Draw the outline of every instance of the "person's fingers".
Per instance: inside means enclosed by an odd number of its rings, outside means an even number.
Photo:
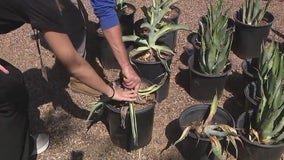
[[[0,71],[1,71],[6,74],[9,74],[9,71],[0,64]]]
[[[116,93],[114,97],[113,98],[113,99],[121,101],[135,101],[137,97],[137,93],[134,93],[136,92],[132,89],[126,89],[116,88]]]

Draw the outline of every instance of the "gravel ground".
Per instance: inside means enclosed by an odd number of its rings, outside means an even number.
[[[37,156],[35,159],[40,160],[126,160],[140,159],[155,160],[178,160],[183,158],[175,146],[171,146],[161,154],[160,153],[167,145],[168,139],[167,132],[171,129],[175,132],[173,125],[180,114],[183,110],[193,104],[203,103],[190,97],[187,87],[188,81],[188,70],[186,70],[184,47],[191,48],[192,46],[187,42],[186,38],[191,31],[178,31],[177,53],[173,60],[172,66],[172,72],[170,82],[170,90],[168,98],[158,104],[155,110],[154,126],[152,140],[149,145],[141,149],[131,152],[127,152],[113,145],[110,139],[107,131],[103,123],[99,122],[93,125],[87,133],[85,120],[88,114],[88,103],[95,101],[97,97],[92,97],[72,92],[67,86],[69,78],[68,74],[61,66],[57,64],[51,52],[42,47],[44,62],[48,67],[49,83],[44,82],[40,74],[40,63],[36,47],[36,43],[30,38],[31,30],[30,25],[25,25],[17,30],[4,35],[0,35],[0,42],[1,46],[0,51],[1,57],[18,67],[24,74],[30,94],[30,106],[31,132],[44,132],[50,134],[50,145],[47,151]],[[240,64],[242,60],[237,57],[233,53],[230,55],[233,65],[233,70],[230,76],[223,95],[219,101],[219,105],[227,109],[233,114],[235,118],[243,111],[242,90],[242,81]],[[206,5],[208,1],[204,0],[179,0],[177,5],[182,11],[180,16],[179,23],[188,25],[192,31],[196,31],[199,18],[206,13]],[[282,17],[284,8],[284,3],[278,0],[274,0],[268,10],[273,13],[275,17],[275,21],[272,28],[280,33],[284,34],[284,18]],[[141,6],[152,4],[149,0],[141,1],[129,0],[129,2],[135,5],[137,9],[135,16],[136,20],[142,18]],[[88,0],[82,0],[83,3],[89,15],[90,22],[98,22],[93,13]],[[225,0],[227,6],[232,5],[231,16],[241,5],[242,0],[231,1]],[[269,37],[274,37],[280,42],[284,42],[283,35],[271,32]],[[96,63],[95,58],[92,63]]]

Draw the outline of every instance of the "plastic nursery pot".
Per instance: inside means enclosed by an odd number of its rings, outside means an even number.
[[[216,93],[217,91],[217,95],[219,99],[223,94],[223,91],[225,86],[228,75],[232,68],[231,64],[226,67],[223,72],[223,73],[216,75],[212,75],[200,73],[197,68],[198,68],[195,62],[198,61],[194,58],[195,56],[190,56],[188,61],[189,71],[190,76],[189,77],[189,90],[190,96],[198,100],[205,101],[211,101]]]
[[[260,56],[261,44],[266,41],[273,22],[274,21],[274,17],[270,12],[266,12],[263,19],[262,24],[258,25],[249,25],[242,22],[241,21],[241,14],[239,10],[235,15],[234,20],[235,18],[235,27],[234,38],[232,46],[233,52],[240,58],[244,59],[257,58]]]
[[[168,97],[170,85],[170,75],[165,69],[165,68],[161,62],[149,62],[132,59],[132,61],[134,65],[134,67],[139,75],[139,76],[151,81],[152,83],[157,84],[161,83],[165,77],[163,76],[167,76],[163,85],[158,89],[157,94],[157,102],[160,102]],[[171,64],[172,56],[167,61],[169,67]]]
[[[167,46],[172,50],[174,50],[176,46],[176,31],[174,31],[172,32],[166,33],[166,34],[159,38],[157,43],[159,43]],[[137,20],[134,24],[134,29],[135,35],[146,38],[148,37],[148,31],[146,29],[140,28],[141,24],[142,24],[147,21],[146,20],[144,17],[143,19],[141,19]],[[170,20],[166,19],[163,19],[167,22],[172,23],[175,23]]]
[[[107,103],[105,115],[107,124],[107,128],[109,132],[110,138],[113,144],[119,147],[128,151],[129,152],[143,147],[149,144],[152,138],[153,125],[154,119],[154,111],[156,103],[156,102],[147,103],[143,106],[142,107],[140,106],[138,110],[136,105],[135,111],[137,124],[138,140],[138,145],[136,146],[134,145],[132,133],[131,128],[131,122],[129,112],[128,110],[125,120],[125,127],[126,128],[122,127],[121,120],[121,114],[120,109],[116,108],[121,105],[122,102],[118,102],[114,101],[108,104]],[[152,84],[151,82],[144,79],[141,80],[144,82],[148,82],[146,83]]]
[[[245,60],[241,63],[241,67],[243,72],[241,73],[243,74],[244,86],[245,86],[251,82],[253,81],[257,81],[258,79],[258,70],[257,72],[258,64],[258,58],[253,58],[255,59]]]
[[[134,14],[136,13],[136,9],[135,6],[129,3],[124,3],[125,7],[126,6],[123,10],[124,12],[118,11],[117,10],[122,32],[123,35],[132,35],[134,32]]]
[[[244,103],[246,108],[249,109],[257,109],[257,105],[259,104],[260,98],[259,99],[260,95],[259,86],[256,84],[259,84],[255,81],[253,81],[246,85],[246,87],[244,89],[245,103]]]
[[[211,148],[210,140],[209,139],[205,137],[201,137],[197,138],[195,134],[192,133],[185,139],[179,143],[178,142],[177,147],[184,158],[190,160],[205,160],[214,159],[214,155],[213,153],[209,155]],[[204,120],[207,116],[209,114],[209,110],[210,104],[197,104],[199,105],[194,105],[187,108],[182,112],[178,120],[181,131],[181,132],[187,127],[189,123],[196,121],[204,121]],[[218,108],[216,113],[212,121],[213,123],[226,124],[233,127],[235,126],[235,122],[232,116],[225,110],[221,108]]]
[[[243,146],[240,144],[238,148],[239,148],[239,154],[238,159],[243,160],[280,160],[282,153],[284,149],[284,143],[273,145],[265,145],[252,142],[248,140],[247,135],[242,132],[239,132],[241,140],[242,140]],[[252,120],[253,122],[253,111],[248,111],[250,112],[245,112],[240,115],[237,121],[237,127],[240,131],[245,130],[245,132],[248,125],[249,125]]]

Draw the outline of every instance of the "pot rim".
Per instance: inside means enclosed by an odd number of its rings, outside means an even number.
[[[263,25],[251,25],[244,23],[240,20],[239,19],[239,15],[241,11],[242,10],[239,10],[235,12],[234,17],[235,22],[236,22],[243,25],[248,27],[257,28],[271,26],[275,19],[274,15],[270,12],[268,11],[267,10],[264,16],[264,19],[267,19],[267,24]]]

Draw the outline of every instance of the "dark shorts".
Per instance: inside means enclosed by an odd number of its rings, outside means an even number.
[[[0,34],[9,32],[16,29],[25,23],[29,23],[33,26],[31,27],[37,29],[40,31],[54,31],[63,33],[67,33],[66,28],[76,26],[77,30],[85,28],[85,24],[84,20],[82,16],[82,12],[69,0],[0,0]],[[67,17],[72,17],[72,20],[65,18]]]

